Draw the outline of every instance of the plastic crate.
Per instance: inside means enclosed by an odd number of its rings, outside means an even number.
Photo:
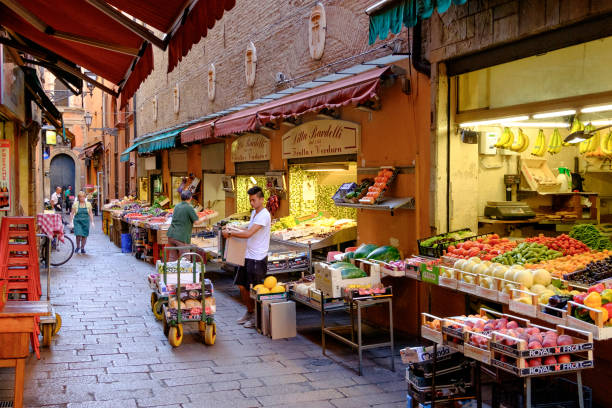
[[[441,258],[446,250],[450,245],[456,245],[456,244],[470,240],[474,240],[478,238],[485,237],[493,233],[491,232],[489,233],[475,235],[455,240],[437,244],[437,247],[429,247],[421,245],[421,241],[427,240],[432,237],[422,239],[417,241],[419,251],[419,255],[429,256],[436,258]],[[452,233],[468,230],[467,229],[463,229],[455,231],[451,232]]]

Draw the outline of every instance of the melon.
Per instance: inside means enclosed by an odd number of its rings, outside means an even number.
[[[488,265],[484,264],[485,263],[481,263],[472,269],[472,273],[481,274],[485,274],[485,273],[488,269]]]
[[[516,285],[511,283],[506,283],[503,287],[502,292],[503,292],[510,295],[512,294],[512,290],[515,289],[516,289]]]
[[[480,263],[487,265],[486,266],[488,267],[493,264],[492,263],[491,261],[484,261]]]
[[[551,284],[551,276],[549,272],[543,269],[537,269],[532,272],[533,280],[534,284],[539,284],[545,287]]]
[[[505,273],[508,269],[508,267],[504,265],[498,265],[493,271],[493,276],[497,278],[504,278]]]
[[[492,278],[487,276],[481,279],[480,278],[479,285],[482,287],[488,289],[495,289],[493,280]]]
[[[538,295],[538,296],[547,291],[549,290],[544,286],[536,283],[531,286],[530,291],[531,292]]]
[[[468,261],[468,262],[464,264],[462,269],[466,272],[472,272],[473,268],[477,266],[478,265],[476,262],[472,261]]]
[[[468,259],[470,261],[476,263],[480,263],[481,261],[481,259],[477,257],[472,257]]]
[[[532,276],[531,271],[524,269],[520,269],[515,272],[514,277],[514,281],[529,289],[533,284],[534,281]]]
[[[503,279],[510,281],[515,281],[514,278],[516,271],[511,268],[510,268],[506,270],[503,276]]]
[[[285,292],[285,288],[283,286],[277,285],[276,286],[271,289],[270,288],[270,293],[281,293]]]
[[[265,287],[264,286],[263,284],[258,284],[254,286],[253,289],[256,292],[261,288]]]
[[[456,269],[462,270],[464,263],[468,262],[466,261],[468,260],[460,259],[454,263],[453,268]]]
[[[259,289],[257,293],[258,295],[265,294],[269,294],[270,292],[270,291],[267,287],[263,287]]]
[[[271,289],[274,288],[277,284],[277,279],[273,276],[269,276],[265,278],[263,286],[264,285],[267,289]]]

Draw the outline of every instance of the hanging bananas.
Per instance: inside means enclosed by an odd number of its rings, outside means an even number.
[[[539,129],[539,130],[534,148],[531,153],[531,154],[536,156],[541,157],[545,154],[546,150],[546,140],[543,129]]]
[[[562,143],[563,143],[560,133],[558,129],[555,129],[552,135],[547,149],[550,154],[556,154],[560,152],[562,147]]]
[[[514,139],[514,136],[508,127],[504,127],[502,134],[499,139],[498,141],[495,145],[496,148],[501,148],[506,149],[511,147],[513,143]]]
[[[510,148],[512,151],[519,152],[519,153],[523,152],[528,148],[529,144],[529,139],[527,135],[526,136],[520,127],[518,130],[518,136],[514,143],[512,144]]]
[[[585,130],[585,126],[575,117],[570,130],[569,133],[570,134],[574,133],[578,131],[582,131]],[[567,143],[563,141],[561,146],[570,146],[571,144],[572,143]]]
[[[612,156],[612,131],[609,131],[606,136],[600,138],[600,148],[603,154],[607,155]]]

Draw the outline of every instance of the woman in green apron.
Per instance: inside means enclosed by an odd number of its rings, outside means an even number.
[[[77,199],[73,205],[71,214],[74,227],[74,234],[75,232],[77,247],[76,245],[75,253],[79,253],[79,248],[84,255],[86,252],[84,247],[89,233],[90,223],[92,228],[94,226],[94,222],[93,218],[92,207],[90,203],[86,201],[86,194],[82,191],[79,191]]]

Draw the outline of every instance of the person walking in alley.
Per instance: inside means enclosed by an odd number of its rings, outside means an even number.
[[[64,193],[64,197],[66,212],[69,213],[70,213],[71,209],[71,202],[73,193],[72,190],[72,186],[69,185],[65,190]]]
[[[61,213],[62,211],[62,204],[63,200],[62,193],[62,188],[59,186],[57,186],[55,192],[51,195],[50,204],[55,211]]]
[[[248,190],[249,200],[253,210],[251,214],[249,225],[246,230],[229,229],[223,230],[223,236],[227,238],[232,237],[247,239],[245,258],[245,265],[239,268],[235,280],[236,285],[240,287],[241,298],[247,309],[245,315],[236,322],[242,324],[247,328],[255,328],[254,311],[254,301],[250,298],[249,288],[251,284],[254,285],[262,283],[267,273],[268,254],[270,239],[271,215],[265,207],[264,193],[260,187],[255,186]]]
[[[89,232],[90,224],[93,229],[94,223],[93,214],[91,204],[86,199],[86,194],[82,191],[80,191],[72,207],[71,216],[71,222],[74,226],[74,231],[76,238],[76,245],[75,253],[78,253],[80,248],[82,254],[86,254],[85,246]]]
[[[207,221],[204,219],[199,219],[194,209],[190,203],[192,198],[192,193],[186,189],[180,192],[182,202],[176,205],[173,212],[171,225],[167,233],[169,247],[178,247],[190,245],[193,226],[198,226],[202,225]],[[177,250],[168,250],[168,261],[176,261],[183,251]]]

